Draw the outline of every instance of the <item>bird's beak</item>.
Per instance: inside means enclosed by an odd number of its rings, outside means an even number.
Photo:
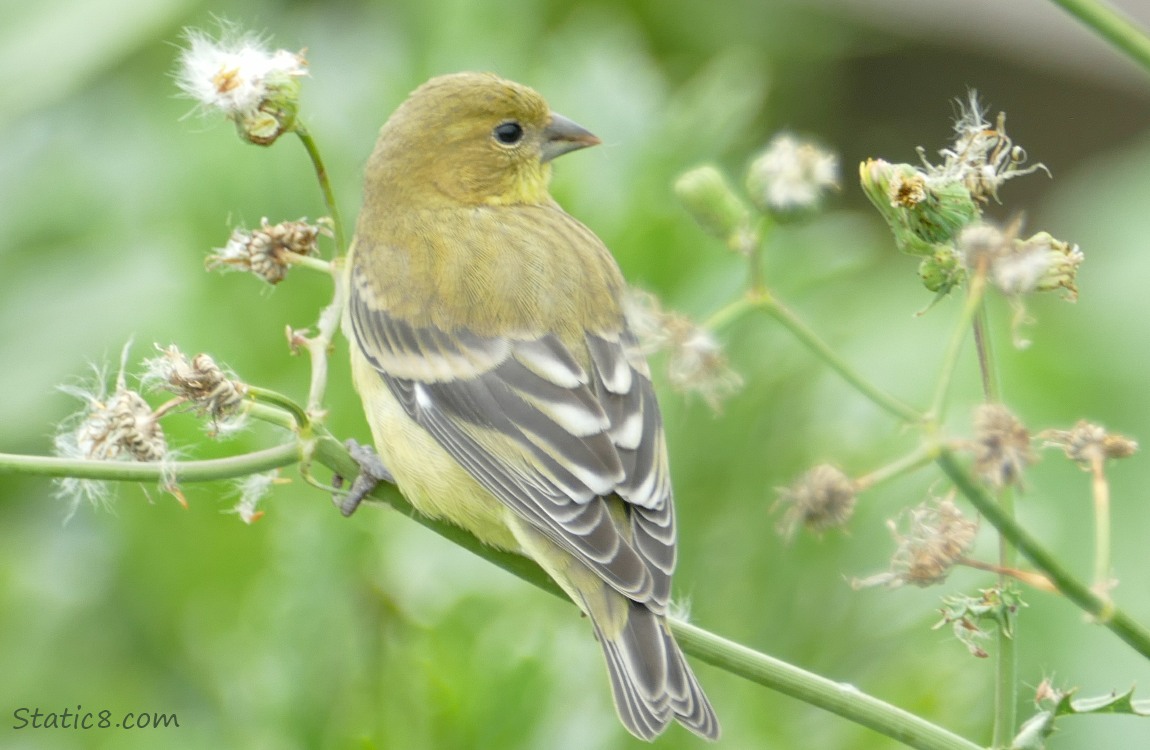
[[[569,152],[601,143],[600,139],[584,128],[567,118],[552,112],[550,124],[543,130],[542,157],[542,162],[547,162],[559,156]]]

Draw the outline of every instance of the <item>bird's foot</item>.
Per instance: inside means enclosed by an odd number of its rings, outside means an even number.
[[[348,439],[345,444],[351,456],[360,467],[360,471],[346,493],[333,493],[333,501],[345,517],[352,515],[367,495],[381,482],[395,483],[394,478],[373,448],[369,445],[362,445],[353,439]],[[338,474],[333,477],[333,489],[341,490],[345,478]]]

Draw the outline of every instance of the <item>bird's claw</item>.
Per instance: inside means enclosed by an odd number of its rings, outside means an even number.
[[[373,448],[369,445],[362,445],[353,439],[348,439],[345,444],[351,456],[361,469],[346,493],[341,497],[339,493],[333,494],[333,500],[344,517],[352,515],[367,495],[381,482],[395,483],[394,478]],[[338,490],[342,488],[344,477],[337,474],[333,479],[333,487]]]

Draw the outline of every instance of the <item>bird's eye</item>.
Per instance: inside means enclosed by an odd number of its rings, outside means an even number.
[[[499,125],[494,129],[493,134],[496,140],[500,143],[506,145],[513,145],[519,142],[523,138],[524,132],[522,127],[517,121],[507,121]]]

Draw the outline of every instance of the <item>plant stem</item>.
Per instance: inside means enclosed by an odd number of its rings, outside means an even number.
[[[1016,734],[1017,702],[1017,655],[1016,642],[1018,627],[1017,622],[1011,633],[999,626],[996,635],[994,717],[992,747],[1007,750]],[[984,294],[987,268],[983,262],[972,277],[966,308],[975,310],[970,321],[972,330],[985,403],[996,403],[1002,398],[998,372],[995,366]],[[1001,590],[1011,583],[1005,571],[1014,568],[1016,564],[1015,549],[1000,531],[998,543],[999,562],[998,585]],[[1007,517],[1014,519],[1014,494],[1012,486],[1005,486],[998,492],[997,505]]]
[[[1150,72],[1150,38],[1129,19],[1113,8],[1099,0],[1052,0],[1058,5],[1099,34],[1113,45],[1127,54],[1146,70]]]
[[[863,693],[850,684],[835,682],[730,641],[690,624],[679,621],[671,621],[672,630],[684,651],[722,669],[853,721],[913,748],[930,749],[976,750],[977,745],[915,715]]]
[[[0,454],[0,473],[12,473],[97,480],[200,482],[235,478],[293,464],[300,460],[300,445],[293,441],[273,448],[225,458],[194,461],[164,462],[137,462],[107,461],[7,454]]]
[[[794,313],[775,297],[765,293],[758,298],[758,306],[773,317],[812,352],[818,356],[833,370],[869,400],[892,415],[907,422],[918,423],[922,418],[918,411],[879,389],[868,381],[844,360]]]
[[[327,274],[332,274],[331,266],[332,262],[315,257],[300,254],[292,252],[284,251],[281,255],[287,263],[291,265],[305,268]]]
[[[1090,462],[1095,515],[1095,550],[1094,573],[1094,590],[1101,596],[1109,598],[1111,562],[1110,522],[1110,499],[1109,486],[1105,474],[1104,457],[1096,454]]]
[[[306,127],[297,122],[295,132],[303,144],[312,163],[324,200],[327,211],[332,220],[334,238],[337,249],[336,256],[347,253],[348,248],[342,222],[329,177],[317,144]]]
[[[278,407],[255,401],[248,401],[244,409],[245,413],[251,417],[267,423],[275,425],[293,433],[298,433],[300,429],[294,411],[290,412]]]
[[[751,295],[758,296],[767,292],[764,279],[763,264],[763,252],[767,238],[774,227],[774,221],[769,217],[763,214],[758,220],[754,228],[747,233],[749,245],[746,249],[748,264],[748,288]]]
[[[307,339],[306,343],[312,362],[312,370],[307,409],[309,414],[315,416],[323,413],[323,401],[327,383],[328,369],[328,354],[332,350],[334,337],[338,332],[348,297],[348,289],[343,271],[343,257],[332,262],[331,273],[333,284],[333,298],[331,303],[323,309],[317,322],[317,335]]]
[[[311,420],[306,411],[290,398],[275,391],[257,386],[246,385],[248,396],[255,402],[271,405],[289,413],[295,421],[296,429],[305,429],[310,426]]]
[[[963,307],[943,355],[942,366],[931,405],[929,415],[938,426],[943,422],[950,386],[968,330],[977,318],[981,308],[986,284],[985,272],[972,274]]]
[[[1005,569],[998,565],[984,562],[973,558],[961,557],[957,560],[958,564],[976,569],[994,573],[1000,575],[1004,575],[1043,591],[1050,592],[1058,592],[1050,580],[1041,574],[1030,571],[1015,568]]]
[[[1017,675],[1016,623],[1013,633],[999,626],[996,635],[994,697],[994,717],[992,739],[992,748],[1006,750],[1014,740],[1016,723]],[[1000,399],[1000,390],[989,335],[984,292],[986,284],[987,266],[981,262],[972,276],[960,325],[971,325],[985,403],[993,403]],[[1014,548],[1000,531],[998,547],[999,566],[998,587],[1003,590],[1010,581],[1004,571],[1015,566]],[[998,492],[997,506],[1006,517],[1014,518],[1013,489],[1007,485]],[[940,419],[945,403],[945,392],[940,388],[935,401]]]
[[[764,301],[767,295],[763,293],[757,295],[746,293],[735,299],[710,315],[701,326],[713,332],[717,332],[734,322],[750,311],[756,309],[764,307],[766,303]]]
[[[1017,619],[1011,632],[1000,626],[996,631],[995,702],[993,737],[993,747],[1008,750],[1016,733],[1017,707],[1017,641],[1019,626]],[[1002,569],[998,574],[998,587],[1004,591],[1009,581],[1005,571],[1016,567],[1015,550],[1004,534],[999,530],[999,563]],[[1008,519],[1014,520],[1014,495],[1013,488],[1006,486],[998,493],[997,506]]]
[[[878,484],[906,474],[934,461],[936,457],[936,452],[925,446],[920,446],[910,453],[898,459],[891,463],[854,480],[854,487],[857,492],[862,492],[869,489]]]
[[[999,402],[1001,398],[1001,385],[997,369],[994,364],[993,345],[989,336],[989,326],[984,303],[978,307],[977,314],[972,321],[973,331],[985,401],[989,403]]]
[[[959,464],[949,449],[941,448],[936,462],[943,471],[976,508],[1016,550],[1049,579],[1062,594],[1146,658],[1150,660],[1150,631],[1134,620],[1108,600],[1103,599],[1065,569],[1050,552],[1041,545],[991,498]]]

